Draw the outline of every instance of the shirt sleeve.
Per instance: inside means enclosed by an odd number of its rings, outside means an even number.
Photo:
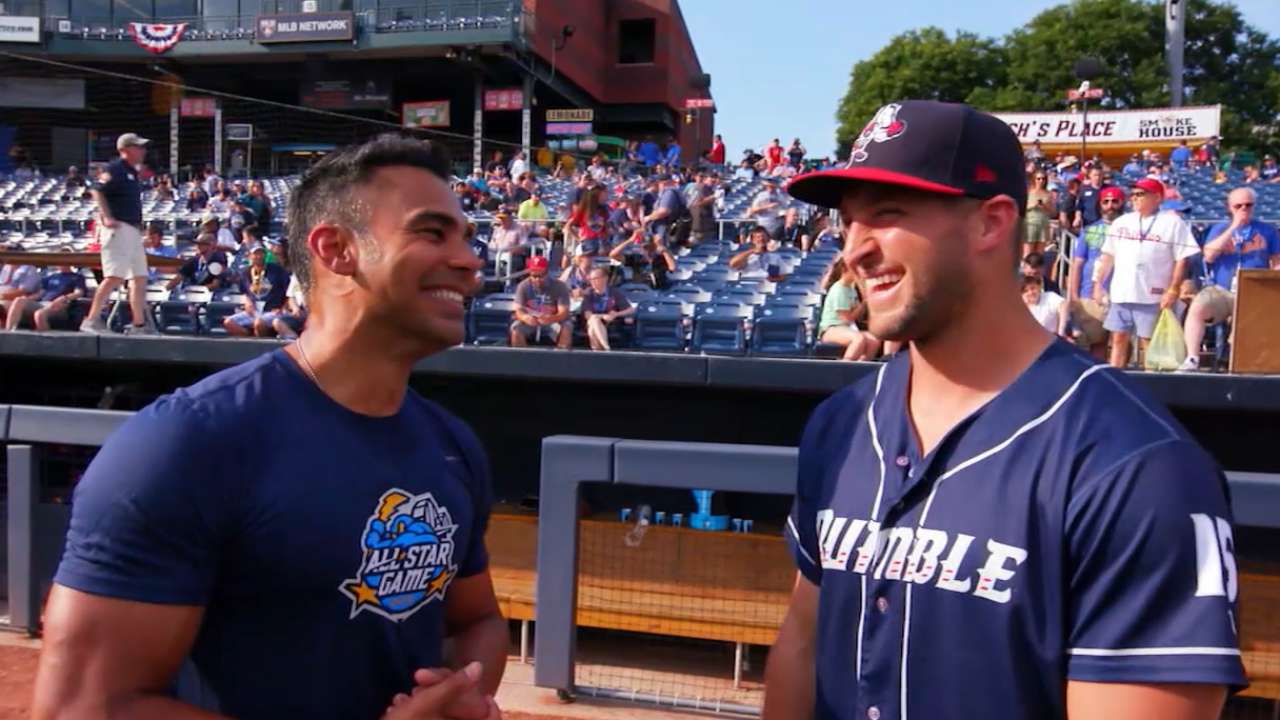
[[[118,177],[115,165],[108,164],[107,168],[96,178],[92,185],[92,189],[101,192],[107,192],[118,182]]]
[[[1084,229],[1080,240],[1073,243],[1071,258],[1075,259],[1078,258],[1086,261],[1088,257],[1088,246],[1087,239],[1090,233],[1095,231],[1092,225]]]
[[[461,451],[467,467],[470,496],[473,504],[472,525],[464,557],[459,561],[458,577],[468,577],[481,573],[488,568],[489,560],[485,540],[493,499],[491,474],[487,457],[482,445],[469,426],[456,418],[447,416],[447,425]]]
[[[218,570],[220,550],[226,539],[231,500],[239,494],[227,486],[227,478],[239,477],[238,471],[225,465],[198,461],[190,455],[201,439],[215,436],[190,409],[171,397],[163,398],[130,419],[107,440],[76,487],[64,553],[54,582],[87,593],[140,602],[163,604],[198,605],[206,604]]]
[[[1066,518],[1068,603],[1068,678],[1075,680],[1103,682],[1213,683],[1240,687],[1246,685],[1236,632],[1238,579],[1225,477],[1207,453],[1190,441],[1174,439],[1147,447],[1083,484],[1069,501]]]
[[[813,414],[806,425],[799,449],[796,491],[792,509],[787,521],[785,535],[798,569],[810,582],[820,586],[822,578],[817,532],[817,516],[823,492],[825,455],[827,451],[822,440],[828,436],[833,417],[832,408],[849,404],[853,400],[843,391],[825,401]]]
[[[1119,221],[1117,220],[1112,223],[1106,230],[1101,250],[1103,254],[1115,256],[1117,251],[1116,242],[1116,232]]]
[[[1180,220],[1176,223],[1174,232],[1175,256],[1176,260],[1183,260],[1200,253],[1200,248],[1195,240],[1189,224],[1184,221]]]
[[[1266,237],[1267,251],[1268,255],[1273,257],[1280,254],[1280,232],[1277,231],[1274,225],[1267,223],[1262,223],[1261,226],[1265,239]]]

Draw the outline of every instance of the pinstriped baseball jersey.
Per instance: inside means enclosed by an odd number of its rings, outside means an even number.
[[[910,356],[901,352],[873,377],[835,394],[813,414],[801,445],[796,501],[786,530],[800,571],[819,588],[816,719],[1065,718],[1065,680],[1245,685],[1235,628],[1237,580],[1225,478],[1214,462],[1162,408],[1120,373],[1093,361],[1063,342],[1054,342],[1016,381],[952,430],[923,457],[906,413]]]

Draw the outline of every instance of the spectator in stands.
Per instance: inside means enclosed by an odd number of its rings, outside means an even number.
[[[1049,239],[1050,231],[1050,216],[1054,207],[1052,194],[1048,188],[1048,177],[1045,170],[1033,170],[1028,188],[1027,205],[1024,220],[1025,231],[1023,255],[1042,252]]]
[[[32,265],[11,263],[0,266],[0,322],[5,321],[11,304],[16,300],[38,294],[41,288],[41,277],[38,269]],[[23,249],[19,242],[12,242],[6,245],[6,249],[13,251],[19,251]]]
[[[748,218],[753,219],[757,226],[764,228],[770,238],[776,240],[780,240],[785,203],[786,199],[774,179],[766,177],[763,183],[763,188],[756,196],[746,214]]]
[[[1036,139],[1024,152],[1024,158],[1038,167],[1040,162],[1044,157],[1044,152],[1040,140]]]
[[[660,149],[656,142],[651,138],[647,138],[639,145],[638,152],[639,156],[643,164],[647,167],[653,167],[662,162],[662,154]]]
[[[1240,187],[1228,194],[1227,205],[1231,220],[1227,222],[1219,222],[1209,229],[1203,249],[1203,257],[1211,283],[1196,295],[1186,314],[1184,328],[1187,356],[1179,371],[1193,371],[1199,368],[1199,357],[1206,326],[1230,320],[1234,309],[1237,272],[1244,269],[1280,269],[1280,234],[1273,225],[1255,219],[1253,215],[1257,201],[1257,194],[1252,188]]]
[[[269,337],[273,331],[272,324],[276,313],[284,306],[290,275],[281,265],[266,263],[266,249],[261,245],[254,245],[250,251],[250,265],[241,276],[239,289],[245,296],[244,309],[225,319],[223,325],[229,335],[238,336],[256,335]]]
[[[1243,182],[1246,184],[1252,184],[1262,182],[1262,177],[1259,168],[1251,164],[1245,166],[1243,169]]]
[[[84,177],[80,172],[77,166],[72,165],[68,169],[67,175],[64,181],[64,189],[65,193],[64,198],[76,198],[80,196],[86,186],[86,182]]]
[[[238,237],[242,235],[243,230],[255,228],[257,224],[257,215],[244,203],[240,197],[233,197],[231,203],[231,209],[227,219],[227,225],[234,235]]]
[[[572,210],[569,218],[565,225],[566,235],[566,249],[594,256],[608,253],[609,228],[608,224],[609,216],[607,193],[604,187],[595,186],[582,195],[582,199]]]
[[[149,256],[176,258],[178,255],[176,246],[163,244],[163,232],[159,224],[151,223],[146,227],[143,244],[145,253]],[[149,265],[148,282],[155,282],[159,280],[160,275],[168,271],[158,267],[153,267]]]
[[[256,227],[259,235],[264,234],[269,227],[274,213],[272,202],[265,192],[265,187],[261,180],[255,180],[249,183],[248,194],[241,198],[241,203],[254,214]]]
[[[484,168],[489,175],[496,175],[499,170],[504,172],[507,170],[503,152],[499,150],[493,152],[490,162]]]
[[[1094,223],[1100,218],[1099,195],[1104,186],[1103,181],[1103,173],[1101,167],[1093,165],[1086,172],[1086,179],[1080,187],[1077,197],[1076,212],[1072,225],[1077,230]]]
[[[476,167],[473,171],[471,176],[467,181],[470,186],[478,193],[488,193],[489,189],[488,184],[485,178],[485,174],[482,168]]]
[[[566,266],[559,279],[569,288],[572,299],[580,299],[585,291],[589,286],[590,274],[594,264],[592,255],[581,253],[574,256],[574,261]]]
[[[1144,178],[1134,184],[1131,194],[1134,211],[1121,216],[1111,224],[1093,279],[1094,300],[1100,303],[1106,279],[1110,278],[1110,305],[1104,327],[1112,333],[1111,365],[1120,368],[1126,367],[1129,361],[1131,337],[1136,334],[1139,339],[1138,358],[1140,366],[1160,312],[1173,307],[1178,298],[1188,259],[1200,252],[1188,225],[1177,213],[1160,211],[1164,187],[1153,178]]]
[[[802,144],[800,138],[796,137],[788,149],[787,154],[790,165],[797,169],[802,168],[807,152],[806,148]]]
[[[840,250],[843,246],[843,240],[839,232],[831,226],[831,220],[829,215],[824,212],[815,216],[812,221],[812,229],[809,235],[812,239],[807,246],[801,247],[804,252],[829,248]]]
[[[532,192],[535,188],[532,178],[527,172],[522,177],[516,179],[511,189],[511,194],[509,201],[515,206],[518,212],[519,206],[531,197]]]
[[[673,171],[681,165],[682,161],[682,148],[674,137],[669,140],[663,159],[669,171]]]
[[[1131,155],[1128,162],[1122,169],[1122,173],[1127,176],[1134,179],[1142,177],[1145,173],[1144,165],[1141,163],[1139,155],[1135,153]]]
[[[285,305],[274,314],[269,313],[264,316],[264,320],[270,319],[271,328],[279,338],[296,339],[304,330],[307,314],[306,299],[305,294],[296,276],[291,276],[286,293]]]
[[[496,225],[492,228],[489,244],[489,250],[493,253],[509,253],[512,258],[511,272],[515,272],[524,266],[523,258],[529,253],[527,228],[522,224],[514,223],[509,212],[500,211],[495,214]]]
[[[808,245],[810,241],[806,228],[799,220],[799,211],[793,207],[785,210],[783,227],[780,232],[780,237],[779,241],[782,246],[800,249]]]
[[[459,204],[463,212],[468,215],[473,214],[476,210],[476,202],[475,197],[469,185],[464,181],[459,181],[454,186],[455,194],[458,198]]]
[[[1125,200],[1124,191],[1118,187],[1110,186],[1103,189],[1099,197],[1102,218],[1084,229],[1081,239],[1074,243],[1067,285],[1068,314],[1075,329],[1077,343],[1091,352],[1097,358],[1105,360],[1108,333],[1103,324],[1107,314],[1109,282],[1104,285],[1101,301],[1094,300],[1093,275],[1111,224],[1123,211]]]
[[[1192,157],[1192,152],[1186,139],[1181,139],[1179,144],[1170,154],[1169,159],[1174,168],[1179,171],[1185,171]]]
[[[644,217],[643,222],[648,228],[649,233],[660,238],[665,243],[669,242],[669,234],[672,224],[681,219],[685,215],[686,211],[682,197],[676,187],[674,176],[664,174],[657,177],[657,184],[658,190],[656,203],[652,212]]]
[[[175,201],[177,197],[168,174],[160,174],[157,179],[155,185],[152,190],[152,195],[155,200],[171,201]]]
[[[1065,182],[1065,190],[1059,191],[1058,210],[1059,223],[1062,229],[1074,232],[1078,230],[1073,224],[1078,215],[1077,208],[1081,182],[1078,177],[1073,177]]]
[[[861,302],[855,274],[848,272],[842,258],[837,258],[824,281],[825,296],[820,320],[818,334],[820,341],[845,347],[842,359],[853,361],[874,359],[879,353],[881,348],[880,340],[860,326],[866,316],[866,307]]]
[[[663,290],[670,286],[668,274],[675,271],[677,265],[674,257],[660,236],[649,234],[643,228],[635,230],[627,241],[616,246],[609,252],[609,258],[620,262],[632,272],[632,282],[645,283],[658,290]]]
[[[776,168],[784,163],[784,151],[778,138],[774,138],[764,150],[764,157],[766,165],[765,169],[766,173],[771,174]]]
[[[199,232],[202,234],[207,233],[213,236],[217,247],[221,249],[234,252],[240,248],[240,239],[235,232],[228,227],[223,226],[218,217],[212,213],[206,213],[202,218]]]
[[[596,154],[592,159],[588,169],[588,173],[595,182],[603,182],[607,176],[608,166],[606,165],[604,156],[600,154]]]
[[[757,152],[752,148],[748,148],[743,151],[743,157],[739,164],[739,169],[748,171],[753,178],[757,177],[767,169],[767,163],[763,155]]]
[[[218,193],[220,184],[222,180],[211,165],[206,165],[203,172],[202,186],[207,196],[212,197]]]
[[[179,286],[186,287],[194,285],[208,287],[211,291],[225,287],[229,266],[226,255],[217,246],[213,234],[202,232],[195,241],[197,254],[180,267],[178,274],[168,281],[167,288],[171,290]]]
[[[209,203],[209,197],[204,190],[199,184],[195,184],[188,192],[186,199],[186,208],[188,212],[201,212],[205,210]]]
[[[1056,276],[1056,268],[1048,263],[1044,255],[1040,253],[1032,253],[1024,257],[1020,265],[1021,274],[1025,277],[1040,277],[1042,285],[1046,290],[1057,293],[1059,289]]]
[[[1037,275],[1024,275],[1022,281],[1022,298],[1033,316],[1043,328],[1066,338],[1068,315],[1067,304],[1062,296],[1055,292],[1045,289],[1043,279]]]
[[[523,150],[517,150],[514,154],[513,158],[509,166],[509,176],[519,181],[528,171],[529,169],[525,154]]]
[[[711,148],[708,155],[709,162],[718,165],[724,165],[726,160],[726,149],[721,134],[715,134]]]
[[[702,174],[700,181],[693,188],[691,200],[686,200],[691,221],[690,234],[690,242],[693,246],[709,240],[719,238],[719,230],[716,219],[717,190],[720,182],[714,173],[707,172]]]
[[[529,192],[529,199],[521,203],[519,208],[516,212],[516,217],[520,222],[532,225],[537,224],[545,224],[551,217],[547,210],[546,204],[542,202],[542,191],[533,185],[533,189]]]
[[[46,275],[42,281],[38,292],[15,298],[10,305],[5,321],[5,329],[11,331],[16,330],[23,326],[32,327],[39,331],[50,331],[51,322],[60,322],[67,319],[72,302],[86,294],[85,277],[68,266],[56,267],[54,273]]]
[[[515,308],[510,340],[513,347],[527,347],[531,341],[552,340],[559,349],[569,349],[572,339],[570,316],[571,297],[568,287],[559,280],[548,277],[549,264],[545,256],[535,256],[528,260],[528,277],[517,286],[515,293]]]
[[[1278,166],[1273,155],[1267,154],[1264,158],[1260,174],[1263,180],[1267,182],[1280,182],[1280,166]]]
[[[751,247],[733,256],[730,260],[730,267],[741,272],[741,277],[769,278],[781,276],[781,258],[776,253],[769,251],[770,236],[767,230],[759,224],[749,230],[749,240]]]
[[[617,320],[635,315],[636,309],[621,290],[609,285],[609,271],[602,267],[596,267],[590,271],[589,286],[583,291],[581,311],[584,318],[588,340],[591,349],[595,351],[611,351],[608,334],[608,326]]]
[[[230,213],[233,199],[230,191],[225,185],[224,181],[219,180],[217,189],[208,202],[207,211],[212,213],[221,218],[227,217]]]
[[[501,200],[487,190],[482,192],[478,201],[478,207],[482,210],[490,212],[497,212],[502,206]]]
[[[101,253],[104,278],[96,289],[88,315],[80,327],[81,332],[104,333],[108,331],[102,312],[108,299],[124,282],[129,281],[129,301],[133,325],[130,331],[135,334],[150,335],[156,333],[147,310],[145,282],[149,272],[142,243],[142,214],[140,174],[139,169],[150,141],[133,133],[127,133],[118,137],[116,145],[119,157],[110,163],[92,190],[100,214],[103,237]]]
[[[644,214],[641,197],[634,195],[624,197],[614,208],[609,218],[610,236],[609,246],[613,247],[627,240],[635,230],[643,226]]]

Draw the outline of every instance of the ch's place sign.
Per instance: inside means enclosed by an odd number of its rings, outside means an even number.
[[[257,22],[257,42],[263,43],[350,41],[354,36],[354,17],[351,11],[296,14],[268,15],[259,16]]]

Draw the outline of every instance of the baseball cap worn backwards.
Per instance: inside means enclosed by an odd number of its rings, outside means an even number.
[[[855,139],[847,166],[798,176],[786,186],[792,196],[809,203],[829,207],[838,206],[846,190],[854,183],[873,183],[894,185],[938,194],[986,199],[1004,194],[1012,198],[1020,209],[1027,205],[1023,151],[1014,133],[1002,120],[964,104],[919,100],[907,100],[883,105]]]

